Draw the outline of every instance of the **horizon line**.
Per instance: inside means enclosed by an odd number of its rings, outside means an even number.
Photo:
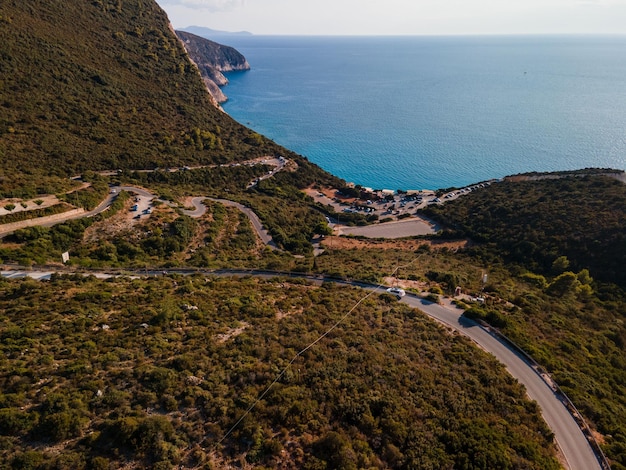
[[[210,31],[217,36],[259,36],[308,37],[546,37],[544,36],[557,37],[573,36],[582,37],[626,37],[626,32],[543,32],[539,33],[535,32],[529,33],[520,32],[512,33],[418,33],[381,34],[375,33],[370,34],[362,33],[332,33],[327,34],[321,33],[255,33],[248,31],[233,31],[215,30],[209,27],[194,25],[190,25],[174,29],[184,31],[190,28],[204,28]]]

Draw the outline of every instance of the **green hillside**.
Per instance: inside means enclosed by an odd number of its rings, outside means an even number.
[[[483,288],[488,300],[485,305],[470,309],[469,316],[486,320],[512,338],[553,374],[556,380],[603,436],[606,452],[613,460],[612,469],[626,469],[626,401],[624,394],[626,383],[626,280],[624,266],[626,259],[626,184],[606,176],[577,176],[562,173],[561,177],[538,180],[514,178],[477,190],[454,201],[428,209],[427,214],[449,227],[444,236],[469,236],[475,243],[464,253],[490,273],[489,283]],[[455,279],[464,279],[460,270],[454,273]],[[475,292],[481,287],[474,283]]]
[[[235,196],[265,216],[263,221],[282,245],[293,251],[305,252],[311,249],[309,220],[313,227],[325,219],[306,200],[291,197],[298,189],[316,181],[339,185],[340,181],[299,156],[241,125],[213,106],[198,72],[169,25],[165,13],[152,1],[16,1],[0,3],[0,197],[36,198],[41,194],[62,192],[71,188],[69,177],[89,170],[166,168],[241,161],[268,155],[282,155],[296,162],[294,173],[280,177],[282,190],[279,197],[263,198],[264,190]],[[232,189],[242,194],[249,180],[214,188],[224,177],[224,172],[212,173],[208,170],[196,178],[195,194],[219,195]],[[167,187],[181,186],[180,182],[171,181]],[[286,226],[279,229],[277,218]],[[173,192],[182,195],[181,188]]]
[[[211,105],[196,68],[188,61],[185,51],[168,25],[168,19],[154,1],[138,0],[67,1],[7,0],[0,4],[0,192],[8,194],[30,184],[29,174],[39,178],[51,175],[64,177],[90,169],[151,168],[241,160],[286,151],[237,123]]]
[[[27,266],[50,263],[60,270],[133,269],[133,275],[171,268],[248,268],[279,269],[382,282],[395,271],[401,282],[435,300],[461,286],[466,294],[485,296],[485,303],[468,305],[467,315],[493,323],[522,346],[556,378],[590,422],[617,470],[626,469],[626,364],[625,185],[600,176],[495,184],[427,211],[447,227],[439,236],[393,241],[328,237],[321,256],[314,256],[311,237],[328,231],[323,208],[300,190],[305,187],[341,187],[345,182],[241,125],[211,105],[201,78],[169,26],[165,13],[151,0],[3,0],[0,4],[0,192],[8,223],[31,215],[13,208],[25,203],[39,216],[73,207],[92,208],[110,194],[110,184],[144,187],[160,197],[147,218],[129,211],[135,195],[122,190],[105,213],[56,225],[24,228],[0,240],[0,261]],[[102,280],[80,275],[54,276],[51,281],[0,280],[0,469],[211,468],[386,468],[559,469],[552,436],[524,391],[490,356],[387,295],[371,296],[327,336],[295,361],[248,417],[228,431],[298,353],[341,318],[360,298],[363,291],[285,279],[225,278],[180,275]],[[276,251],[261,243],[248,218],[236,208],[212,201],[200,218],[182,215],[194,195],[228,199],[252,208],[279,247]],[[288,157],[284,170],[268,175],[272,168],[261,160],[267,155]],[[56,204],[38,209],[35,204],[45,193],[56,194]],[[209,166],[258,158],[257,165]],[[103,176],[89,170],[123,169],[122,173]],[[58,261],[65,250],[72,256],[65,268]],[[171,173],[167,167],[206,166]],[[488,285],[481,285],[481,272],[489,272]],[[250,188],[250,182],[264,175],[269,177]],[[82,182],[67,178],[81,172]],[[366,223],[357,213],[352,221]]]
[[[482,247],[475,249],[495,253],[500,258],[508,262],[516,263],[532,271],[546,275],[551,274],[554,261],[561,256],[567,257],[573,270],[588,269],[594,278],[626,287],[626,200],[626,184],[613,178],[604,176],[565,176],[561,178],[523,181],[504,181],[464,196],[454,203],[440,206],[430,206],[425,212],[454,231],[456,236],[469,237]]]

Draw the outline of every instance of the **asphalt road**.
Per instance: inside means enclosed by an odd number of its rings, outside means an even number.
[[[92,217],[108,209],[121,190],[135,193],[138,197],[138,215],[141,217],[148,214],[143,214],[143,210],[149,208],[155,195],[146,190],[132,186],[114,186],[104,200],[93,210],[76,214],[58,214],[53,217],[44,217],[37,219],[29,219],[21,223],[11,224],[11,228],[3,231],[0,228],[0,238],[5,236],[21,228],[32,226],[43,226],[50,227],[70,220],[87,217]],[[282,157],[268,157],[242,162],[237,162],[226,164],[168,169],[174,171],[233,166],[266,164],[275,168],[258,179],[253,180],[248,184],[248,188],[254,186],[257,182],[271,177],[284,169],[288,161]],[[218,200],[224,204],[240,208],[250,219],[255,229],[265,244],[274,249],[278,249],[267,232],[264,229],[257,216],[250,210],[239,204],[224,200]],[[201,203],[203,198],[195,198],[195,211],[182,211],[193,217],[200,217],[206,209]],[[118,174],[118,170],[108,170],[98,173],[104,176],[113,176]],[[158,170],[132,170],[141,173],[150,173]],[[69,179],[77,180],[81,179],[79,174]]]
[[[401,300],[409,305],[419,309],[431,317],[451,327],[475,341],[481,347],[495,356],[519,382],[525,386],[529,397],[539,404],[543,417],[555,436],[556,441],[567,461],[569,470],[593,470],[602,468],[582,431],[559,397],[530,364],[512,348],[472,321],[460,316],[462,311],[449,304],[440,305],[430,303],[416,297],[407,295]],[[200,217],[207,209],[202,203],[205,198],[241,210],[250,220],[254,228],[265,244],[276,250],[275,245],[256,214],[249,208],[233,201],[203,197],[197,197],[192,200],[195,210],[182,212],[193,217]],[[2,276],[12,278],[28,276],[38,279],[48,279],[53,272],[37,272],[1,271]],[[92,216],[105,210],[110,206],[116,194],[111,194],[94,210],[71,218]],[[145,190],[129,186],[124,186],[114,189],[131,191],[150,201],[155,195]],[[107,274],[99,273],[97,277],[111,277]],[[270,173],[264,177],[271,177]],[[277,172],[283,167],[279,166]]]
[[[422,218],[412,218],[403,220],[363,226],[349,227],[351,226],[339,227],[335,226],[339,235],[350,235],[363,236],[369,238],[384,238],[391,239],[407,237],[419,235],[430,235],[438,232],[438,227],[435,227]]]
[[[194,206],[194,210],[182,210],[183,213],[191,217],[200,217],[206,212],[206,208],[201,201],[208,200],[222,204],[228,207],[235,207],[244,213],[249,219],[254,229],[264,243],[272,249],[278,249],[269,233],[264,227],[258,216],[249,208],[239,203],[224,199],[219,199],[207,197],[194,197],[192,200],[192,205]]]
[[[413,307],[418,308],[429,316],[451,327],[470,338],[485,350],[491,353],[506,367],[510,374],[526,387],[527,395],[537,402],[541,409],[541,413],[547,424],[554,433],[556,442],[564,455],[570,470],[589,470],[602,468],[583,432],[560,398],[535,370],[516,351],[473,321],[461,316],[462,310],[456,308],[449,303],[442,305],[434,304],[412,296],[404,296],[402,301]]]
[[[47,226],[53,226],[67,221],[73,219],[88,217],[92,217],[108,209],[121,190],[136,194],[138,199],[137,202],[138,206],[137,215],[142,216],[143,210],[149,208],[152,201],[156,196],[152,193],[144,189],[132,186],[116,186],[111,188],[113,192],[109,193],[105,199],[94,209],[91,211],[63,217],[62,215],[58,216],[54,221],[46,222],[42,220],[38,225]],[[264,227],[258,216],[249,208],[239,203],[230,200],[205,197],[200,196],[192,199],[193,210],[182,210],[183,213],[191,217],[201,217],[206,211],[206,207],[201,202],[206,199],[217,202],[229,207],[235,207],[244,213],[249,219],[254,229],[261,239],[263,243],[272,249],[279,250],[269,233]],[[25,227],[31,225],[33,218],[28,221],[24,221],[23,226]],[[7,235],[12,232],[5,232],[2,236]],[[15,230],[23,227],[17,227],[12,230]]]

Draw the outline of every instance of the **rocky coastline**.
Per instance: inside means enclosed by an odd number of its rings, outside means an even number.
[[[203,81],[212,99],[214,106],[221,109],[220,104],[226,102],[228,98],[222,91],[221,87],[228,84],[228,80],[223,73],[229,72],[250,70],[250,66],[244,56],[232,47],[223,45],[188,32],[176,30],[175,32],[179,39],[182,43],[191,61],[197,66]]]

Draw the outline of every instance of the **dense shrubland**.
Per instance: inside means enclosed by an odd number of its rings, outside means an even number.
[[[228,208],[219,203],[204,201],[208,211],[203,217],[196,219],[183,215],[164,204],[158,204],[150,217],[135,225],[130,225],[128,220],[134,213],[128,212],[131,202],[127,193],[122,192],[111,209],[93,218],[83,218],[50,227],[35,226],[18,230],[2,239],[0,246],[0,261],[7,263],[16,263],[26,266],[59,261],[64,251],[70,251],[70,266],[89,268],[118,267],[138,268],[179,267],[190,266],[204,269],[231,268],[290,270],[304,262],[304,271],[310,270],[311,262],[305,259],[299,262],[286,252],[268,250],[258,237],[247,216],[235,208]],[[310,213],[315,217],[314,221],[319,224],[320,215],[298,206],[267,214],[271,217],[293,217],[293,221],[283,233],[288,233],[300,240],[302,245],[297,245],[285,238],[286,245],[293,250],[310,250],[310,243],[306,237],[310,233],[308,229],[303,234],[297,230],[306,225]],[[275,202],[259,198],[259,207],[276,208]],[[122,220],[120,229],[114,232],[109,229],[113,215],[115,220]]]
[[[314,183],[330,184],[341,181],[321,171],[318,167],[301,161],[294,172],[285,171],[275,174],[272,178],[263,180],[254,188],[246,190],[249,183],[256,178],[266,173],[271,167],[263,165],[210,168],[171,172],[163,171],[148,173],[133,173],[122,176],[121,180],[129,184],[140,184],[151,188],[161,194],[172,194],[173,198],[186,194],[221,197],[236,201],[252,208],[262,221],[279,247],[296,254],[310,254],[312,249],[311,242],[314,234],[324,230],[326,223],[323,215],[314,204],[312,199],[299,190]]]
[[[329,275],[379,282],[399,267],[398,275],[401,284],[436,299],[437,294],[452,295],[456,285],[461,286],[465,294],[485,297],[484,304],[461,299],[458,304],[467,309],[466,316],[484,320],[510,337],[551,373],[593,428],[599,431],[600,439],[614,469],[626,469],[626,455],[624,444],[626,440],[626,403],[623,392],[626,385],[626,297],[622,289],[613,284],[603,283],[593,278],[587,269],[572,271],[566,259],[558,258],[550,269],[550,274],[542,275],[500,260],[498,250],[481,245],[459,252],[432,249],[424,243],[416,249],[390,248],[350,249],[331,249],[315,259],[314,268]],[[487,285],[481,282],[483,272],[488,274]]]
[[[71,205],[60,203],[48,207],[16,212],[3,215],[0,216],[0,224],[6,224],[13,223],[33,218],[45,217],[65,212],[74,209]]]
[[[302,253],[310,251],[308,222],[324,220],[307,203],[292,198],[298,188],[315,183],[339,185],[340,181],[309,162],[234,121],[227,115],[211,106],[202,82],[175,35],[169,30],[166,16],[154,2],[105,0],[84,3],[53,1],[44,5],[28,0],[4,2],[0,7],[0,17],[6,26],[0,29],[0,88],[3,92],[0,108],[0,197],[34,197],[39,194],[63,193],[70,189],[67,177],[93,170],[163,168],[226,163],[270,155],[282,155],[296,161],[297,171],[276,176],[282,192],[265,188],[273,197],[262,199],[251,196],[250,201],[267,217],[264,221],[279,243],[289,250]],[[227,196],[242,191],[262,167],[245,170],[213,169],[210,174],[197,170],[190,176],[157,172],[143,178],[136,173],[133,178],[163,189],[165,194],[175,196],[194,184],[208,187],[213,195]],[[72,200],[80,195],[74,192],[65,199],[84,207],[93,207],[93,201]],[[235,199],[245,202],[241,195]]]
[[[85,209],[88,211],[95,209],[105,198],[109,190],[109,185],[105,179],[96,174],[89,173],[82,177],[82,181],[89,184],[89,186],[58,195],[59,199],[76,207],[80,207]]]
[[[0,165],[1,169],[0,195],[14,197],[60,192],[62,179],[87,170],[122,169],[138,169],[228,162],[269,155],[290,153],[267,139],[239,124],[212,106],[195,66],[190,63],[182,46],[168,26],[168,18],[155,2],[135,0],[120,2],[113,0],[85,2],[10,0],[0,4],[0,95]]]
[[[597,176],[496,184],[427,212],[450,227],[441,237],[471,237],[476,245],[460,253],[417,248],[328,249],[326,254],[312,259],[310,237],[324,229],[323,210],[297,190],[315,184],[340,187],[342,182],[212,108],[200,80],[155,2],[144,0],[47,1],[9,0],[0,3],[0,197],[33,198],[40,194],[65,194],[77,186],[67,177],[90,170],[123,169],[120,181],[144,185],[173,202],[189,195],[211,195],[233,199],[254,208],[279,244],[304,258],[264,249],[240,212],[210,203],[207,215],[196,221],[164,206],[136,230],[95,233],[128,208],[130,195],[122,192],[110,210],[93,219],[76,220],[50,228],[34,227],[18,231],[0,244],[0,259],[28,265],[58,260],[69,249],[75,267],[253,267],[317,272],[377,282],[401,265],[398,277],[415,282],[434,299],[461,285],[467,293],[486,295],[486,304],[472,305],[469,314],[497,325],[547,368],[601,433],[614,469],[626,469],[625,343],[625,186]],[[0,459],[2,468],[105,468],[131,463],[146,467],[246,465],[303,468],[556,468],[550,434],[519,386],[489,357],[385,295],[368,300],[348,321],[294,363],[263,401],[220,446],[215,444],[294,355],[344,313],[361,294],[356,291],[296,283],[173,277],[144,280],[103,281],[75,276],[46,282],[0,281]],[[245,185],[267,167],[216,168],[173,173],[132,173],[127,170],[219,164],[281,154],[297,162],[297,171],[283,171],[249,191]],[[92,173],[93,187],[62,196],[71,204],[90,209],[105,196],[106,184]],[[482,271],[490,273],[487,286],[480,283]]]
[[[626,184],[608,177],[595,176],[591,177],[564,177],[560,179],[515,182],[505,181],[474,192],[442,206],[429,206],[425,213],[446,225],[458,236],[470,238],[481,245],[474,251],[480,255],[482,251],[486,257],[496,256],[505,261],[518,264],[531,271],[541,274],[552,274],[553,261],[562,256],[567,257],[573,270],[589,269],[592,276],[598,279],[626,287],[626,272],[623,268],[626,260]]]
[[[604,177],[568,177],[560,179],[498,183],[442,206],[429,208],[428,214],[452,228],[455,235],[466,235],[479,242],[467,251],[477,263],[498,273],[484,288],[491,297],[486,306],[477,306],[467,313],[498,326],[552,373],[582,412],[604,436],[605,448],[616,469],[626,469],[626,403],[623,392],[626,385],[626,296],[623,264],[626,260],[626,184]]]
[[[333,324],[363,295],[359,290],[325,286],[317,287],[294,281],[230,280],[197,276],[105,281],[76,277],[56,277],[48,283],[28,280],[0,282],[0,350],[0,452],[6,468],[104,468],[132,462],[154,468],[224,464],[242,460],[259,467],[310,468],[557,468],[549,431],[539,417],[537,407],[525,399],[523,389],[503,371],[502,366],[461,337],[447,333],[420,314],[386,296],[371,297],[326,338],[298,358],[257,406],[219,445],[219,441],[297,353]]]

